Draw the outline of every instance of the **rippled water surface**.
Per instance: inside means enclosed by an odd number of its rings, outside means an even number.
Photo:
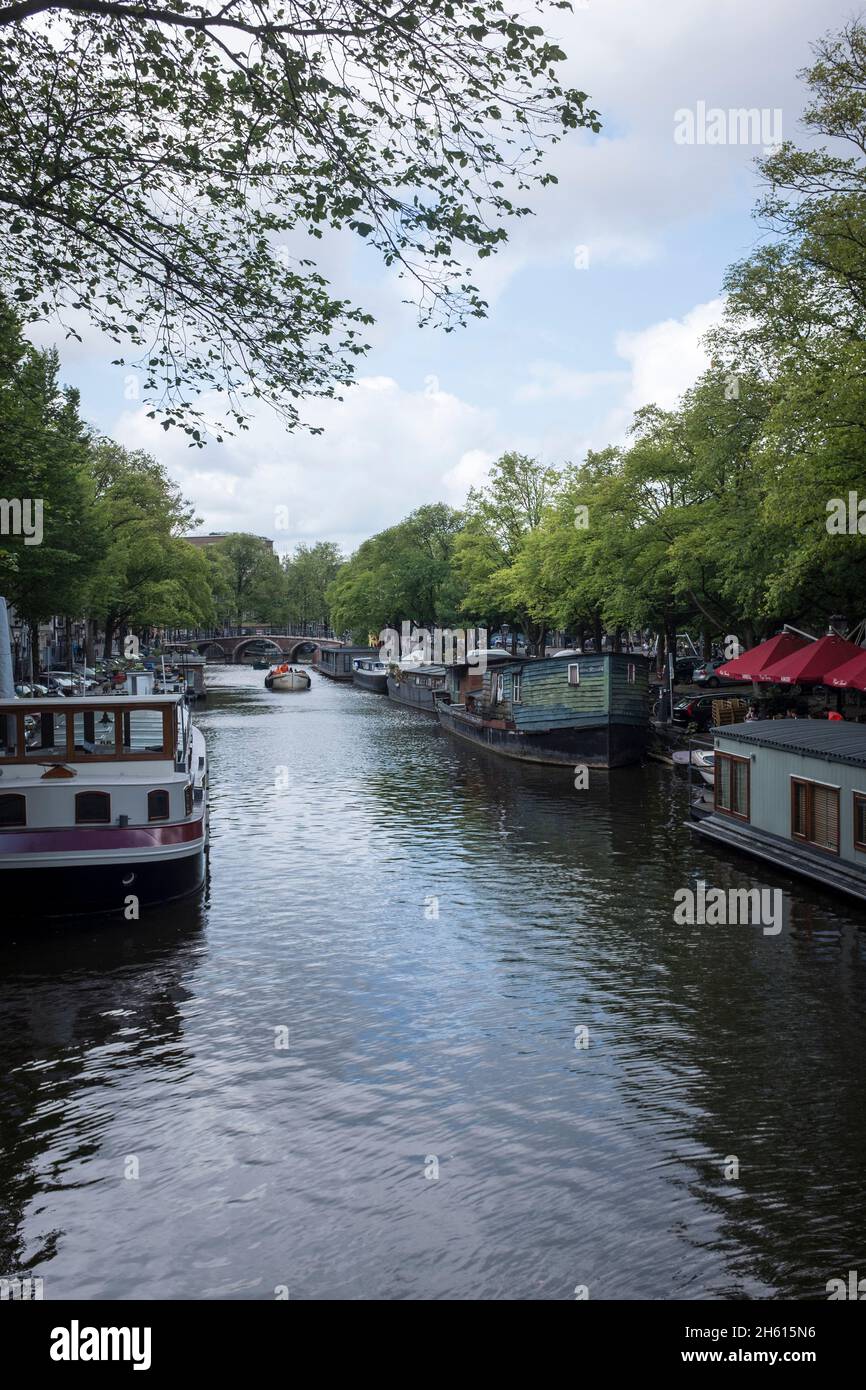
[[[589,790],[574,791],[569,773],[511,765],[453,742],[425,717],[315,675],[309,694],[267,694],[259,671],[209,669],[209,701],[196,716],[208,739],[212,783],[209,887],[201,897],[129,922],[40,928],[5,920],[0,955],[2,1134],[0,1150],[0,1273],[27,1270],[44,1278],[45,1297],[267,1298],[284,1285],[292,1298],[571,1298],[580,1284],[595,1298],[825,1297],[826,1280],[866,1266],[864,1047],[866,1036],[866,918],[845,903],[695,843],[684,828],[685,786],[661,765],[592,775]],[[718,887],[772,885],[785,889],[785,927],[777,939],[750,927],[674,927],[673,892],[701,877]]]

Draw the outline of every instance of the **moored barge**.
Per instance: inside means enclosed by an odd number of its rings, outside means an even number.
[[[8,926],[30,917],[124,910],[131,897],[143,906],[193,893],[203,882],[207,823],[207,756],[203,733],[193,726],[184,699],[176,695],[0,701],[0,894]]]
[[[644,756],[649,734],[648,661],[644,656],[622,653],[570,654],[530,661],[510,659],[490,666],[482,673],[468,664],[449,667],[447,692],[435,703],[439,721],[448,732],[490,751],[521,761],[573,767],[579,764],[609,768],[637,762]]]
[[[345,646],[343,647],[321,647],[317,649],[317,655],[313,663],[314,669],[322,675],[336,681],[352,682],[354,674],[353,661],[358,658],[378,656],[375,648],[359,646]]]
[[[387,675],[387,688],[389,697],[394,701],[435,717],[437,698],[445,693],[447,686],[447,675],[445,665],[407,661],[392,664]]]
[[[388,668],[386,664],[374,657],[361,657],[353,660],[353,683],[360,688],[380,694],[388,694],[387,685]]]

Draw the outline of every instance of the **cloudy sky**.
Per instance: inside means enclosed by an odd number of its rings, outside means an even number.
[[[336,540],[346,551],[427,501],[445,500],[457,506],[499,453],[512,447],[557,465],[622,438],[633,409],[650,401],[671,406],[703,366],[699,339],[721,312],[720,287],[726,265],[748,253],[762,235],[751,217],[758,186],[753,162],[760,145],[688,145],[675,141],[675,113],[683,109],[752,107],[781,112],[783,135],[797,138],[805,91],[795,75],[809,60],[811,42],[857,9],[838,0],[662,0],[573,0],[574,13],[553,11],[546,27],[569,54],[567,80],[588,92],[605,125],[600,136],[580,134],[558,146],[553,165],[560,183],[535,195],[535,216],[516,225],[504,252],[477,267],[474,278],[490,304],[489,318],[451,335],[417,327],[415,313],[401,304],[402,289],[365,245],[342,242],[325,267],[335,289],[376,314],[372,348],[344,402],[315,402],[304,411],[309,422],[325,426],[324,435],[289,434],[266,408],[237,439],[193,451],[180,433],[165,434],[125,392],[125,371],[108,365],[115,348],[88,335],[82,345],[60,344],[65,378],[80,389],[86,417],[129,447],[144,447],[162,460],[198,508],[204,530],[248,530],[272,536],[282,550],[299,541]],[[277,530],[278,508],[289,508],[290,530]]]

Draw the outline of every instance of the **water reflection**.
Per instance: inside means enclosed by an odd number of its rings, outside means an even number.
[[[695,844],[683,828],[687,789],[660,766],[592,774],[588,790],[575,791],[569,774],[507,764],[449,739],[431,722],[380,697],[316,680],[308,695],[268,695],[256,672],[210,670],[211,698],[199,717],[209,742],[213,787],[210,898],[122,929],[5,951],[1,1035],[7,1059],[4,1154],[0,1176],[8,1259],[45,1277],[46,1296],[269,1297],[283,1283],[294,1297],[568,1297],[583,1283],[594,1297],[823,1297],[826,1280],[858,1265],[866,1143],[859,1077],[865,1014],[863,936],[855,910],[810,888]],[[723,888],[764,884],[785,891],[785,927],[776,939],[755,928],[674,927],[673,892],[700,879]],[[125,1156],[140,1158],[140,1178],[122,1177]]]

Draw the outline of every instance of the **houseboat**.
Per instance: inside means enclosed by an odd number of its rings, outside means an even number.
[[[377,658],[377,651],[374,647],[346,646],[337,648],[319,647],[313,662],[314,669],[322,675],[337,681],[351,682],[354,676],[353,663],[355,659],[366,657]]]
[[[190,713],[182,695],[151,695],[0,700],[0,895],[8,926],[28,916],[60,916],[124,909],[131,894],[143,906],[194,892],[203,882],[207,821],[207,757],[203,734],[191,724]]]
[[[568,766],[616,767],[640,761],[645,751],[649,733],[648,660],[641,655],[622,653],[592,653],[528,660],[507,659],[481,672],[468,664],[448,667],[448,691],[436,702],[440,724],[449,732],[483,748],[521,761]]]
[[[282,692],[289,691],[293,692],[309,690],[312,684],[311,678],[307,672],[294,668],[287,663],[282,663],[271,668],[264,679],[264,684],[267,689]]]
[[[736,850],[866,902],[866,725],[809,718],[792,720],[757,720],[715,730],[714,787],[711,813],[692,817],[688,828],[725,848]]]
[[[361,657],[353,660],[353,683],[361,688],[380,694],[387,694],[387,682],[388,668],[386,664],[374,657]]]
[[[393,700],[436,717],[436,699],[445,693],[447,686],[447,674],[445,665],[408,661],[390,665],[387,677],[388,696]]]

